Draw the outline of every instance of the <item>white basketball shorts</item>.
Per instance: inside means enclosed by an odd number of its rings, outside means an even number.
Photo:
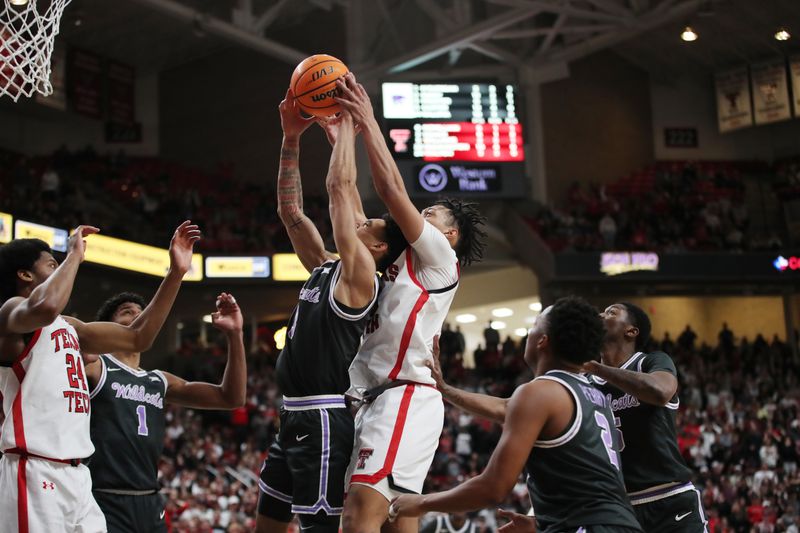
[[[441,393],[433,387],[421,385],[406,385],[385,390],[375,401],[360,408],[355,418],[355,442],[346,480],[346,488],[353,484],[363,484],[371,487],[383,494],[388,500],[405,493],[421,493],[424,482],[438,446],[444,419],[444,407]]]
[[[37,458],[24,459],[15,454],[5,454],[0,461],[0,533],[102,533],[107,531],[105,517],[92,496],[92,484],[89,469],[84,465],[73,466]]]

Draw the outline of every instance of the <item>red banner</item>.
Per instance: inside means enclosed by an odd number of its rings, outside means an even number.
[[[68,83],[68,93],[72,109],[81,114],[98,119],[103,118],[104,112],[102,92],[103,88],[103,71],[102,58],[89,52],[75,49],[71,49],[69,54]]]
[[[108,107],[109,113],[108,118],[110,122],[121,124],[131,124],[135,122],[135,71],[133,67],[112,61],[109,63],[108,74]]]

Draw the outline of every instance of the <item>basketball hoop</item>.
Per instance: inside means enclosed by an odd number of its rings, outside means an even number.
[[[51,66],[51,58],[55,36],[58,34],[60,21],[64,9],[71,0],[0,0],[0,69],[0,97],[7,95],[16,101],[22,96],[30,97],[35,91],[45,96],[52,94],[52,86],[50,82]],[[37,4],[42,7],[37,10]]]

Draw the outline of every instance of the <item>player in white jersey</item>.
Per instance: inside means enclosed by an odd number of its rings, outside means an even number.
[[[128,327],[106,322],[86,323],[60,315],[70,297],[78,268],[84,257],[86,236],[98,232],[97,228],[81,225],[70,238],[66,258],[59,266],[47,244],[37,239],[20,239],[0,247],[0,359],[0,391],[6,417],[0,433],[0,533],[105,532],[107,523],[92,496],[90,472],[81,462],[95,451],[90,439],[90,401],[83,364],[97,358],[85,355],[125,350],[142,351],[150,346],[169,313],[184,275],[190,268],[193,245],[199,238],[198,227],[185,222],[176,231],[170,246],[170,269],[149,307]]]
[[[431,360],[433,337],[439,333],[455,294],[462,266],[482,258],[485,233],[480,227],[484,221],[474,205],[456,200],[442,200],[419,212],[409,198],[399,171],[387,147],[366,92],[351,73],[338,82],[339,102],[360,127],[369,158],[375,189],[410,245],[386,271],[377,313],[367,328],[362,345],[350,369],[351,387],[347,394],[365,402],[356,416],[356,437],[348,473],[349,485],[343,516],[344,533],[378,531],[387,519],[390,499],[400,494],[420,492],[437,447],[443,424],[443,402],[425,362]],[[418,519],[404,518],[383,528],[399,531],[418,532]]]

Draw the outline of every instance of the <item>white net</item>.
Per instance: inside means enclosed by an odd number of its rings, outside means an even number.
[[[51,58],[55,37],[59,31],[60,20],[65,6],[72,0],[0,0],[0,68],[0,96],[9,96],[16,101],[22,96],[30,97],[35,91],[47,97],[53,92],[50,81],[51,67]]]

